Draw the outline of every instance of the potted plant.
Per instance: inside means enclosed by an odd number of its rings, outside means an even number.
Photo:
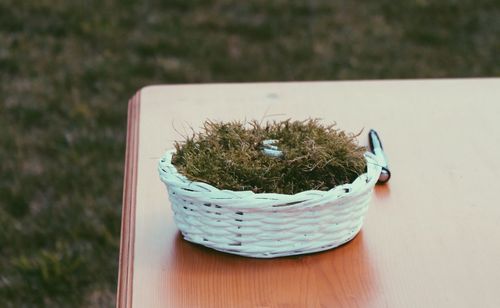
[[[323,125],[319,120],[311,119],[303,121],[276,121],[263,124],[256,122],[205,122],[202,131],[175,143],[175,149],[166,152],[159,162],[158,168],[161,180],[166,184],[176,224],[186,240],[229,253],[253,257],[268,258],[316,252],[336,247],[352,239],[360,231],[371,197],[372,191],[381,171],[374,157],[356,142],[356,135],[346,133],[332,125]]]

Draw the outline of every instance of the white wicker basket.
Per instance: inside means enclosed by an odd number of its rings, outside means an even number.
[[[292,195],[268,193],[254,193],[250,191],[237,191],[221,190],[202,182],[192,182],[178,172],[171,162],[172,156],[176,151],[170,150],[160,160],[158,168],[161,180],[166,184],[176,224],[186,240],[221,251],[239,255],[261,258],[270,258],[316,252],[334,248],[351,240],[360,231],[371,197],[372,191],[381,171],[376,159],[371,153],[364,154],[367,161],[367,173],[360,175],[353,183],[338,186],[328,191],[309,190]]]

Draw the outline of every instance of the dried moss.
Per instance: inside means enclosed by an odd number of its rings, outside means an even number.
[[[176,153],[172,161],[180,173],[192,180],[205,182],[219,188],[239,191],[244,190],[251,190],[255,192],[270,192],[290,194],[312,189],[327,190],[341,184],[349,183],[366,170],[366,162],[363,155],[366,149],[358,145],[356,141],[357,135],[345,133],[332,125],[327,126],[314,119],[303,121],[294,121],[290,120],[260,124],[256,121],[246,123],[240,122],[222,122],[206,121],[201,132],[188,137],[182,142],[175,142]],[[263,141],[268,139],[280,140],[277,145],[284,155],[279,158],[271,157],[262,153]]]

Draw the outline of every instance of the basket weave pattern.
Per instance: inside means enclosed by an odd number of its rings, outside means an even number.
[[[338,186],[328,191],[309,190],[292,195],[268,193],[254,193],[250,191],[238,191],[220,190],[203,182],[192,182],[178,172],[171,163],[172,155],[176,152],[172,150],[165,153],[159,163],[158,168],[161,180],[166,184],[176,224],[186,240],[221,251],[251,257],[268,258],[316,252],[333,248],[350,241],[360,231],[371,197],[373,188],[379,176],[381,169],[377,164],[375,157],[367,152],[365,156],[367,160],[367,173],[360,175],[353,183]]]

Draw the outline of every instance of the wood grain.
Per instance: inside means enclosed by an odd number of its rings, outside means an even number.
[[[138,105],[129,110],[128,146],[125,179],[121,256],[117,307],[443,307],[500,307],[500,203],[496,189],[500,172],[500,125],[500,79],[441,80],[277,83],[156,86],[144,88],[140,93],[140,116]],[[314,117],[337,122],[339,127],[351,131],[374,128],[379,131],[387,153],[393,177],[388,185],[377,187],[362,231],[352,242],[330,251],[302,256],[263,260],[228,255],[186,242],[180,236],[174,224],[166,191],[156,172],[157,160],[173,143],[208,118],[221,120],[244,119],[283,119],[288,117],[299,119]],[[359,142],[366,144],[365,136]]]
[[[127,134],[126,150],[124,172],[124,189],[123,194],[122,217],[119,266],[117,295],[117,307],[130,307],[133,290],[133,263],[134,251],[135,219],[137,175],[138,142],[140,106],[140,92],[139,90],[129,102],[128,109]]]

